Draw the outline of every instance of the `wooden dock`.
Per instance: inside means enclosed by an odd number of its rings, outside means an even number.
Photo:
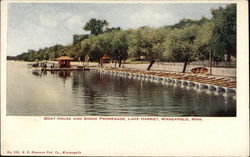
[[[83,70],[89,70],[92,68],[88,67],[79,67],[65,68],[43,68],[39,67],[37,68],[33,68],[34,71],[68,71]]]

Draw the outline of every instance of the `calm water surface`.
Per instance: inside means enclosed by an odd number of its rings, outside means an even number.
[[[18,116],[106,116],[161,116],[165,117],[174,116],[236,116],[236,103],[235,96],[226,96],[222,94],[209,93],[205,90],[199,90],[191,88],[169,85],[147,81],[136,80],[107,75],[102,73],[90,71],[58,72],[53,73],[49,72],[45,73],[35,72],[30,69],[25,62],[13,62],[11,61],[7,63],[7,115]]]

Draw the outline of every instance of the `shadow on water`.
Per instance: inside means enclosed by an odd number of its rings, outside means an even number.
[[[53,75],[58,75],[59,78],[65,79],[71,76],[71,72],[69,71],[48,71],[39,70],[35,71],[32,71],[32,73],[34,76],[38,76],[42,77],[43,76],[47,76],[48,72],[49,73]]]

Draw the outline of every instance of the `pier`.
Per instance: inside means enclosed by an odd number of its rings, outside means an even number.
[[[67,71],[82,70],[90,70],[90,67],[89,67],[81,66],[83,67],[78,67],[64,68],[57,68],[59,67],[55,68],[44,68],[42,67],[34,68],[31,70],[38,71]]]

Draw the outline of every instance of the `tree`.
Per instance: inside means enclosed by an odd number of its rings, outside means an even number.
[[[111,28],[107,28],[106,31],[107,32],[120,31],[122,29],[119,27],[113,27]]]
[[[109,51],[109,56],[113,59],[118,61],[119,65],[120,68],[121,66],[122,60],[126,60],[128,57],[128,46],[129,48],[128,41],[128,32],[124,31],[117,31],[113,34],[111,44],[112,42],[112,50]]]
[[[185,72],[188,62],[199,60],[207,60],[210,52],[213,52],[213,57],[219,60],[224,59],[224,55],[228,55],[229,60],[231,56],[236,56],[236,4],[231,4],[223,8],[216,9],[212,10],[212,19],[208,19],[204,17],[198,20],[184,19],[174,25],[166,26],[159,28],[152,28],[144,26],[134,30],[131,29],[124,31],[119,27],[108,28],[108,21],[92,18],[84,25],[83,30],[90,31],[91,35],[73,35],[73,43],[65,46],[58,44],[50,47],[46,47],[38,50],[30,50],[17,56],[17,59],[29,61],[34,61],[35,59],[44,60],[52,60],[62,55],[69,55],[75,59],[89,56],[91,61],[99,61],[102,56],[106,54],[113,60],[118,61],[120,67],[123,59],[124,61],[129,57],[134,57],[138,59],[142,57],[149,61],[148,69],[149,71],[156,61],[179,61],[184,62],[183,72]]]
[[[85,59],[85,57],[90,55],[92,50],[91,45],[91,37],[93,36],[91,36],[86,39],[80,42],[82,43],[80,43],[81,49],[81,53],[82,59],[84,57]]]
[[[73,34],[73,45],[75,45],[79,43],[83,40],[87,38],[89,35],[79,35],[75,34],[74,36]]]
[[[140,31],[136,30],[130,30],[129,39],[129,47],[128,52],[129,56],[134,57],[138,59],[139,58],[143,55],[142,48],[142,33]]]
[[[142,27],[137,30],[132,32],[131,36],[130,34],[129,50],[129,54],[135,57],[145,56],[146,60],[150,61],[150,63],[147,69],[148,70],[150,70],[152,66],[155,62],[157,59],[161,59],[163,56],[163,46],[162,44],[165,40],[166,36],[166,32],[163,31],[163,29],[154,29],[147,27]]]
[[[128,51],[127,53],[128,47],[128,39],[127,34],[129,34],[125,31],[120,31],[116,30],[118,31],[105,32],[105,33],[94,36],[91,36],[87,39],[81,42],[81,46],[83,50],[84,53],[89,54],[91,59],[98,61],[100,64],[100,61],[101,57],[105,54],[107,54],[111,59],[119,62],[119,67],[121,66],[122,60],[126,60],[128,57]]]
[[[88,21],[90,22],[87,22],[83,28],[84,30],[89,31],[91,31],[89,32],[93,35],[97,35],[103,33],[108,26],[108,22],[105,20],[101,20],[93,18],[92,18]]]
[[[199,46],[198,44],[197,35],[199,28],[199,26],[194,24],[195,25],[188,26],[182,29],[178,29],[171,32],[171,35],[168,41],[167,39],[165,43],[166,47],[165,52],[167,57],[171,60],[173,61],[177,61],[184,62],[184,66],[182,72],[185,73],[188,62],[193,61],[195,60],[198,55],[197,51]]]
[[[204,23],[197,32],[196,45],[197,43],[197,59],[205,60],[209,58],[209,53],[211,52],[212,46],[211,48],[212,40],[212,35],[214,27],[214,22],[210,20]]]
[[[62,52],[62,51],[64,47],[63,45],[57,44],[49,48],[49,50],[50,58],[54,60],[56,58],[61,57],[59,56],[64,55]],[[47,61],[49,58],[46,58]]]
[[[202,18],[198,20],[186,19],[185,18],[181,20],[177,23],[171,26],[169,26],[173,29],[181,29],[187,26],[192,26],[190,25],[196,24],[200,26],[204,24],[206,22],[210,20],[205,17],[202,17]]]
[[[229,4],[224,8],[220,7],[219,9],[212,10],[212,16],[213,14],[212,21],[213,19],[215,25],[213,30],[212,39],[212,44],[213,52],[216,57],[224,58],[224,55],[228,55],[230,60],[230,56],[236,56],[236,4]]]
[[[86,55],[90,56],[90,60],[94,61],[98,61],[100,64],[100,58],[108,51],[110,42],[109,43],[107,39],[104,39],[107,37],[102,34],[100,35],[96,35],[98,36],[93,35],[89,36],[89,38],[82,41],[81,44],[82,50],[84,53],[86,57]]]
[[[82,49],[80,43],[78,43],[74,45],[72,44],[65,46],[64,47],[61,51],[61,54],[70,56],[71,57],[75,59],[75,60],[79,60],[79,57],[82,58]]]

